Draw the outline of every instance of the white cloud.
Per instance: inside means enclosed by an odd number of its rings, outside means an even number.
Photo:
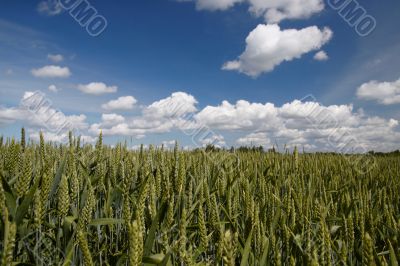
[[[84,143],[89,143],[93,144],[97,141],[98,137],[96,135],[96,137],[88,135],[80,135],[81,143],[86,144]]]
[[[270,72],[277,66],[285,61],[291,61],[295,59],[299,59],[303,54],[319,49],[332,38],[332,32],[328,27],[321,30],[314,26],[305,28],[300,30],[292,29],[281,30],[278,24],[267,25],[259,24],[249,35],[246,40],[246,48],[242,55],[236,60],[225,63],[222,68],[225,70],[235,70],[250,76],[255,77],[264,72]]]
[[[357,96],[359,99],[370,100],[374,100],[381,104],[387,105],[398,104],[400,103],[400,79],[393,82],[385,82],[371,81],[360,86],[357,91]]]
[[[17,108],[9,108],[1,107],[0,105],[0,126],[6,124],[10,124],[15,122],[15,121],[23,119],[26,113]]]
[[[62,6],[60,5],[59,0],[44,0],[46,1],[41,1],[38,5],[37,9],[40,14],[51,16],[60,15],[63,10]]]
[[[90,125],[89,133],[96,135],[102,130],[104,136],[126,136],[141,138],[149,134],[160,134],[178,130],[183,132],[196,143],[196,147],[212,144],[219,146],[227,146],[224,134],[240,134],[236,141],[236,145],[261,145],[267,148],[277,144],[281,147],[303,147],[308,151],[365,152],[369,150],[388,151],[396,148],[400,140],[399,121],[366,115],[362,110],[355,111],[352,105],[335,105],[325,106],[315,101],[303,102],[297,100],[278,106],[272,103],[253,103],[243,100],[238,100],[234,105],[225,100],[219,106],[207,106],[200,111],[196,110],[197,100],[191,95],[181,92],[177,92],[166,98],[155,102],[144,108],[142,114],[134,117],[125,117],[115,114],[106,114],[102,116],[102,122]],[[172,106],[172,110],[177,109],[183,112],[168,112],[168,106]],[[175,108],[178,101],[184,108]],[[189,133],[194,131],[194,135]]]
[[[123,97],[119,97],[118,99],[109,101],[108,103],[102,105],[102,108],[106,110],[130,110],[134,108],[134,106],[137,102],[137,101],[134,97],[130,96],[125,96]]]
[[[199,139],[199,143],[204,147],[208,145],[212,145],[218,148],[221,148],[227,145],[226,144],[224,137],[222,135],[214,133],[215,132],[208,132],[210,133],[208,137]]]
[[[58,63],[63,61],[64,59],[64,57],[60,54],[48,54],[48,59],[55,63]]]
[[[52,106],[45,96],[46,95],[27,91],[22,97],[20,106],[10,108],[0,107],[0,124],[7,124],[19,122],[26,126],[31,132],[39,132],[40,130],[46,132],[49,136],[48,140],[61,141],[67,136],[69,130],[72,130],[76,132],[87,131],[89,125],[86,122],[87,117],[83,114],[77,115],[66,115],[61,111]]]
[[[262,133],[253,133],[249,134],[244,137],[240,138],[236,141],[237,143],[238,144],[242,146],[265,146],[263,147],[270,146],[271,144],[271,142],[269,138],[268,137],[267,133],[266,133],[260,132]]]
[[[71,115],[66,117],[69,122],[71,123],[74,129],[83,130],[87,129],[88,127],[88,125],[86,121],[87,118],[86,115],[80,114],[82,115]]]
[[[133,136],[146,134],[147,130],[138,128],[131,127],[128,123],[122,123],[111,126],[107,126],[107,124],[101,123],[97,124],[92,124],[90,127],[89,132],[96,135],[101,131],[102,131],[103,135],[106,136]]]
[[[248,0],[250,4],[250,11],[257,16],[263,16],[266,22],[271,23],[277,23],[285,19],[302,19],[307,18],[314,14],[321,12],[324,8],[324,4],[322,0],[278,0],[280,1],[272,0]]]
[[[67,142],[68,138],[68,134],[67,133],[59,134],[54,133],[43,130],[42,129],[43,136],[45,140],[45,141],[58,142],[58,143]],[[31,139],[37,142],[40,141],[40,132],[31,130],[28,130],[29,136]]]
[[[91,125],[89,131],[92,134],[97,135],[101,130],[105,136],[128,136],[137,138],[141,138],[145,135],[154,133],[159,134],[168,132],[175,128],[178,129],[174,122],[165,118],[154,118],[143,116],[139,116],[137,117],[130,117],[124,118],[124,120],[118,123],[114,121],[108,121],[103,119],[100,123],[96,123]]]
[[[219,10],[223,11],[231,8],[237,4],[247,4],[249,7],[249,12],[256,17],[263,17],[267,25],[260,25],[250,33],[246,40],[247,46],[245,52],[236,60],[229,61],[224,64],[222,70],[236,70],[247,75],[255,77],[264,72],[270,72],[278,65],[285,61],[290,61],[296,58],[300,58],[304,54],[322,47],[332,37],[332,32],[327,28],[321,31],[316,27],[311,27],[300,30],[286,30],[282,31],[276,24],[287,19],[305,19],[324,10],[324,0],[221,0],[176,0],[182,2],[195,1],[197,9],[214,11]],[[323,61],[328,59],[321,54],[315,59],[322,58]]]
[[[48,141],[60,143],[68,143],[69,139],[69,135],[68,132],[61,133],[61,134],[57,133],[49,132],[45,130],[42,130],[43,136],[46,142],[47,141]],[[81,144],[84,144],[89,143],[93,144],[96,142],[97,138],[92,136],[86,135],[80,135]],[[36,130],[28,130],[29,137],[33,140],[37,142],[41,141],[40,140],[40,132]]]
[[[118,88],[117,86],[108,86],[104,83],[100,82],[93,82],[85,85],[81,85],[83,84],[78,85],[78,89],[84,93],[89,94],[96,95],[100,95],[109,93],[113,93],[117,92]]]
[[[174,147],[175,145],[176,140],[165,140],[167,141],[162,141],[162,143],[161,143],[164,147],[164,149],[169,149]]]
[[[102,117],[102,125],[105,126],[111,126],[120,124],[125,122],[125,118],[123,116],[116,114],[103,114]]]
[[[54,84],[53,84],[49,86],[48,89],[48,90],[52,92],[57,93],[60,89],[55,86]]]
[[[219,146],[227,146],[224,136],[226,134],[240,133],[241,137],[236,140],[236,145],[261,145],[267,148],[277,144],[281,147],[285,146],[290,147],[298,146],[310,151],[318,150],[344,152],[364,152],[368,150],[386,151],[393,150],[400,140],[399,123],[396,119],[387,119],[366,115],[361,111],[355,111],[352,105],[336,105],[324,106],[315,101],[303,102],[297,100],[276,107],[273,103],[253,103],[243,100],[238,100],[234,105],[224,100],[220,106],[207,106],[200,111],[196,111],[197,100],[192,96],[181,91],[144,107],[142,115],[134,117],[125,117],[115,114],[103,114],[101,122],[90,126],[89,132],[96,136],[101,130],[105,136],[126,136],[141,138],[148,134],[160,134],[178,130],[182,131],[195,141],[197,147],[212,144]],[[167,106],[172,106],[172,109],[183,110],[182,112],[168,112]],[[174,107],[179,100],[184,108],[180,109]],[[200,132],[193,135],[187,132]]]
[[[249,11],[257,17],[263,17],[267,23],[277,23],[285,19],[300,19],[307,18],[314,14],[321,12],[324,8],[324,4],[322,0],[247,0],[195,0],[197,9],[204,10],[209,10],[213,11],[218,10],[226,10],[239,3],[247,3],[249,6]]]
[[[225,101],[216,106],[207,106],[200,111],[196,110],[197,100],[191,95],[179,91],[164,99],[157,101],[142,109],[142,114],[132,117],[125,117],[116,113],[103,114],[100,121],[89,126],[85,114],[66,115],[52,106],[42,106],[33,112],[21,107],[0,107],[0,125],[18,122],[22,123],[34,133],[43,130],[49,135],[49,139],[56,141],[63,141],[67,139],[67,130],[56,134],[54,130],[61,128],[67,123],[72,125],[89,141],[93,141],[102,129],[104,136],[127,136],[139,139],[149,134],[160,134],[178,130],[186,132],[188,128],[201,133],[185,134],[196,143],[195,147],[211,144],[222,146],[228,146],[225,139],[236,137],[234,144],[239,145],[261,145],[267,148],[276,144],[280,147],[303,147],[308,151],[365,152],[369,150],[382,151],[398,150],[400,141],[399,120],[367,115],[363,110],[355,110],[351,104],[345,105],[333,105],[325,106],[315,101],[302,102],[297,100],[277,106],[272,103],[259,103],[240,100],[233,104]],[[178,113],[183,116],[175,116],[176,112],[161,115],[162,110],[166,111],[167,103],[174,105],[178,100],[182,101],[183,111]],[[23,98],[24,103],[34,102],[35,92],[26,92]]]
[[[60,110],[53,106],[45,94],[39,94],[36,92],[32,92],[26,91],[22,98],[20,107],[16,108],[23,114],[23,117],[19,119],[30,125],[31,127],[44,128],[50,131],[56,132],[60,131],[77,130],[84,130],[88,128],[88,124],[86,122],[86,116],[82,114],[80,115],[66,115]]]
[[[321,51],[317,52],[314,56],[314,59],[318,61],[325,61],[329,59],[329,57],[325,51]]]
[[[362,111],[354,111],[352,105],[336,105],[324,106],[317,102],[302,102],[297,100],[278,107],[271,103],[260,104],[239,100],[235,105],[225,101],[220,106],[207,106],[195,115],[195,119],[198,125],[203,125],[214,130],[218,130],[223,133],[241,132],[244,136],[237,139],[236,143],[240,145],[259,145],[266,146],[277,143],[281,146],[287,145],[289,147],[297,146],[315,150],[346,152],[365,152],[369,150],[386,151],[396,149],[400,140],[400,133],[398,129],[399,122],[394,119],[386,119],[378,117],[365,115]]]
[[[104,135],[115,135],[141,137],[146,134],[155,133],[165,133],[171,131],[172,129],[185,128],[192,124],[185,120],[184,116],[189,115],[197,111],[196,105],[197,101],[192,95],[182,92],[174,92],[168,97],[154,102],[148,106],[144,107],[140,116],[122,118],[122,116],[118,116],[114,114],[108,116],[104,115],[101,123],[92,124],[89,131],[93,134],[98,134],[101,129]],[[111,120],[119,120],[118,123],[110,123]]]
[[[196,108],[197,100],[193,96],[184,92],[174,92],[171,96],[161,100],[153,103],[144,110],[145,115],[158,118],[167,117],[179,117],[194,112],[198,109]]]
[[[327,107],[323,106],[316,102],[303,102],[296,100],[292,102],[284,104],[279,108],[272,103],[253,103],[243,100],[239,100],[236,104],[232,104],[224,100],[220,106],[207,106],[193,117],[200,124],[208,126],[213,129],[235,131],[279,131],[285,127],[288,129],[302,129],[311,123],[326,127],[333,127],[337,124],[348,126],[357,126],[357,120],[353,115],[353,105],[332,105]],[[332,125],[333,121],[336,124]]]
[[[197,0],[196,3],[196,7],[200,10],[213,10],[211,11],[220,10],[224,10],[228,9],[232,7],[236,4],[239,3],[244,2],[244,0]]]
[[[50,66],[45,66],[41,68],[37,69],[32,69],[31,73],[32,73],[33,76],[41,78],[66,78],[70,76],[72,74],[71,73],[68,67],[63,67],[52,65],[48,65]]]
[[[174,147],[176,142],[176,140],[170,140],[168,141],[163,141],[162,144],[167,147]]]
[[[130,147],[130,150],[135,150],[133,151],[140,150],[141,149],[142,145],[132,145],[134,146]],[[143,149],[148,149],[149,148],[148,145],[143,145]]]
[[[220,106],[207,106],[193,117],[201,124],[204,124],[212,128],[227,130],[252,129],[264,121],[274,122],[272,121],[277,115],[277,110],[273,104],[269,103],[266,104],[252,103],[240,99],[235,105],[233,105],[224,100]]]

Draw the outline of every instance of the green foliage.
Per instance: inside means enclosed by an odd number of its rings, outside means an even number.
[[[400,156],[396,153],[385,155],[369,154],[376,164],[364,173],[353,167],[355,160],[363,161],[361,155],[347,157],[335,154],[300,154],[297,149],[292,153],[265,152],[261,149],[245,149],[225,151],[220,149],[200,149],[182,152],[177,143],[172,150],[152,147],[134,152],[121,143],[114,148],[104,145],[101,134],[95,146],[87,145],[81,147],[79,139],[69,134],[69,143],[61,146],[45,142],[41,133],[39,145],[31,142],[25,143],[24,129],[21,133],[21,141],[0,139],[0,257],[3,265],[234,265],[398,265],[400,250]]]

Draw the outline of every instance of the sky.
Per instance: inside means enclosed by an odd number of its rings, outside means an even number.
[[[73,130],[86,143],[95,143],[99,133],[103,132],[105,143],[112,145],[125,140],[133,150],[141,144],[173,146],[175,140],[185,149],[197,148],[210,144],[220,147],[256,146],[286,148],[298,147],[308,151],[364,152],[371,150],[386,151],[400,149],[400,23],[397,18],[400,10],[400,2],[395,0],[374,1],[336,0],[150,0],[114,0],[59,0],[2,0],[0,4],[0,135],[18,138],[21,127],[26,127],[29,138],[37,142],[40,130],[48,141],[67,142],[68,130]]]

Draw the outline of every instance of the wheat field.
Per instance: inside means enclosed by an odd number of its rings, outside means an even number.
[[[184,151],[177,146],[172,150],[151,146],[147,149],[131,150],[124,143],[111,147],[103,144],[101,134],[96,145],[81,145],[80,140],[70,134],[70,143],[63,145],[46,142],[41,133],[40,143],[26,142],[24,129],[19,139],[0,139],[0,211],[1,265],[265,265],[398,265],[400,255],[400,155],[373,155],[374,166],[368,167],[368,171],[357,171],[352,163],[362,155],[352,157],[336,154],[309,154],[296,151],[280,153],[255,150],[243,151],[237,150],[229,151],[219,150],[207,152],[203,149]]]

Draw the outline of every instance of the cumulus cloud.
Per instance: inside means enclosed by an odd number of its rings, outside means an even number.
[[[254,131],[280,131],[284,126],[289,129],[297,129],[309,126],[310,123],[320,126],[329,127],[334,127],[338,124],[349,126],[357,126],[357,121],[353,119],[353,105],[333,105],[325,107],[316,102],[303,102],[296,100],[278,107],[271,103],[253,103],[243,100],[238,100],[235,105],[224,100],[220,106],[207,106],[193,117],[197,122],[219,130]]]
[[[130,117],[126,117],[122,120],[121,116],[116,117],[115,113],[109,116],[103,115],[102,121],[91,125],[90,130],[91,134],[98,134],[101,129],[104,135],[111,135],[132,136],[137,137],[152,133],[165,133],[178,128],[186,128],[192,123],[186,120],[186,116],[197,111],[196,105],[197,101],[192,95],[182,92],[173,92],[170,96],[155,102],[143,108],[141,116]],[[117,123],[111,123],[106,121],[114,120],[116,121],[118,117],[120,121]],[[108,117],[111,119],[106,119]]]
[[[60,89],[55,86],[54,84],[53,84],[49,86],[48,89],[48,90],[52,92],[57,93]]]
[[[329,57],[325,51],[321,51],[317,52],[314,56],[314,59],[318,61],[325,61],[329,59]]]
[[[58,133],[51,132],[44,130],[42,130],[43,136],[46,141],[56,142],[61,143],[67,143],[69,140],[69,136],[68,132]],[[91,143],[92,144],[96,142],[97,138],[97,137],[92,136],[88,135],[80,135],[81,144]],[[41,141],[40,140],[40,134],[41,133],[36,130],[28,130],[29,137],[33,140],[37,142]]]
[[[220,106],[208,106],[206,107],[194,116],[195,120],[210,127],[225,130],[230,130],[253,129],[263,121],[267,121],[274,122],[271,120],[275,119],[277,110],[273,104],[269,103],[265,104],[255,103],[250,103],[244,100],[240,100],[234,105],[224,100]]]
[[[387,119],[366,115],[361,111],[354,111],[353,105],[336,105],[324,106],[315,101],[303,102],[298,100],[278,106],[271,103],[251,103],[240,99],[235,105],[225,101],[219,106],[207,106],[194,116],[197,124],[206,126],[214,130],[222,130],[222,132],[240,132],[244,135],[235,142],[240,145],[257,145],[268,146],[273,142],[281,145],[296,146],[302,146],[310,149],[343,152],[365,152],[369,150],[379,150],[387,151],[397,147],[396,140],[400,141],[400,133],[398,129],[398,121],[394,119]]]
[[[96,135],[102,132],[104,136],[131,136],[142,135],[147,133],[147,129],[136,128],[131,126],[127,123],[122,123],[116,124],[112,126],[107,126],[107,124],[101,123],[95,123],[90,126],[89,132]]]
[[[314,14],[321,12],[324,8],[324,4],[322,0],[282,0],[278,1],[274,0],[195,0],[197,9],[204,10],[209,10],[213,11],[218,10],[226,10],[239,3],[247,3],[249,6],[249,11],[254,15],[258,17],[263,17],[267,23],[277,23],[285,19],[298,19],[307,18]]]
[[[176,0],[182,2],[194,1],[198,10],[222,11],[229,9],[238,4],[246,4],[250,13],[257,18],[262,17],[267,25],[260,25],[250,33],[246,40],[247,46],[245,51],[238,59],[226,62],[221,69],[226,70],[234,70],[255,77],[265,72],[270,72],[278,65],[285,61],[290,61],[294,59],[299,58],[304,54],[322,47],[332,37],[332,32],[327,28],[321,31],[316,27],[311,27],[300,30],[287,30],[281,31],[277,24],[286,19],[305,19],[324,10],[324,0],[215,0]],[[327,56],[319,53],[315,60],[328,60]]]
[[[362,110],[354,110],[353,105],[333,105],[325,106],[313,100],[304,102],[297,100],[278,106],[272,103],[259,103],[240,100],[235,103],[224,101],[218,106],[207,106],[198,112],[196,107],[197,101],[193,96],[182,92],[177,92],[168,97],[155,102],[143,108],[142,114],[134,117],[125,117],[115,114],[103,115],[101,123],[91,124],[89,132],[94,135],[98,134],[101,129],[105,136],[131,136],[137,138],[150,134],[160,134],[177,130],[182,131],[192,138],[198,148],[212,143],[217,146],[228,146],[223,135],[228,134],[240,135],[235,141],[235,145],[261,145],[267,148],[277,144],[281,146],[291,147],[298,146],[310,151],[365,152],[369,150],[384,151],[394,150],[400,139],[399,122],[394,119],[386,119],[379,117],[366,115]],[[184,106],[179,109],[175,106]]]
[[[285,19],[300,19],[307,18],[314,14],[321,12],[324,8],[324,4],[322,0],[282,0],[278,1],[274,0],[248,0],[250,4],[250,11],[257,16],[263,16],[266,22],[271,23],[276,23],[281,21]]]
[[[0,105],[0,126],[2,125],[14,123],[15,121],[23,119],[26,113],[17,108],[11,108],[1,107]]]
[[[82,84],[78,85],[78,89],[84,93],[89,94],[96,95],[100,95],[104,94],[113,93],[117,92],[118,88],[117,86],[108,86],[104,83],[100,82],[94,82],[84,85]]]
[[[53,16],[61,14],[63,10],[61,5],[59,2],[59,0],[47,0],[39,2],[37,9],[40,14],[48,15],[49,16]]]
[[[64,59],[64,57],[60,54],[48,54],[48,59],[55,63],[58,63],[63,61]]]
[[[196,99],[191,95],[184,92],[173,92],[172,95],[164,99],[155,102],[148,106],[144,111],[146,116],[162,118],[160,117],[179,117],[184,115],[190,113],[197,111],[196,104],[198,103]]]
[[[41,78],[66,78],[72,75],[68,67],[63,67],[52,65],[48,65],[50,66],[45,66],[41,68],[36,69],[32,69],[31,73],[32,73],[33,76]]]
[[[196,3],[196,7],[200,10],[209,10],[213,11],[218,10],[224,10],[228,9],[232,7],[236,4],[239,3],[244,2],[244,0],[197,0]]]
[[[252,133],[240,138],[236,141],[236,143],[242,146],[262,146],[267,147],[271,145],[271,142],[266,133],[261,132],[259,133]]]
[[[108,121],[103,118],[101,122],[99,123],[92,124],[89,129],[90,134],[98,135],[101,130],[104,136],[128,136],[137,138],[147,134],[159,134],[169,132],[174,128],[178,128],[172,119],[160,118],[156,119],[145,116],[138,116],[136,117],[124,117],[124,120],[118,123],[114,121]]]
[[[106,110],[131,110],[137,102],[137,101],[134,97],[130,96],[125,96],[123,97],[119,97],[118,99],[109,101],[108,103],[102,105],[102,108]]]
[[[32,92],[26,91],[21,99],[21,103],[19,106],[8,108],[4,107],[0,107],[0,124],[7,124],[19,122],[25,125],[32,133],[33,138],[37,132],[41,131],[45,132],[49,136],[47,140],[58,141],[66,140],[69,131],[71,130],[77,133],[87,130],[89,126],[86,120],[86,116],[82,114],[78,115],[66,115],[60,110],[56,109],[46,97],[45,94],[38,92]]]
[[[301,56],[311,51],[318,50],[332,38],[333,33],[328,27],[321,30],[315,26],[308,27],[300,30],[294,29],[289,29],[283,30],[276,24],[269,25],[260,24],[250,33],[246,40],[246,50],[241,54],[237,60],[229,61],[224,64],[222,69],[227,70],[235,70],[250,76],[256,77],[262,73],[272,71],[277,66],[286,61],[290,61],[301,58]]]
[[[111,126],[120,124],[125,122],[125,118],[123,116],[116,114],[102,114],[102,122],[103,126]]]
[[[175,146],[176,140],[169,140],[167,141],[162,141],[162,145],[166,148],[171,148]]]
[[[142,145],[134,145],[132,146],[128,149],[135,151],[137,151],[141,149]],[[148,149],[149,148],[148,145],[143,145],[143,149]]]
[[[203,137],[198,140],[199,144],[202,144],[203,147],[205,147],[208,145],[212,145],[219,148],[226,146],[226,143],[224,138],[221,134],[217,134],[211,131],[210,131],[207,137]]]
[[[66,123],[71,125],[90,141],[94,140],[101,130],[105,136],[127,136],[139,139],[149,134],[160,134],[175,131],[182,131],[194,141],[196,147],[212,144],[219,146],[227,146],[225,135],[228,134],[230,141],[235,137],[234,143],[238,146],[245,145],[261,145],[267,148],[276,144],[280,147],[303,147],[308,151],[365,152],[370,150],[381,151],[389,151],[399,148],[400,138],[399,120],[368,115],[363,110],[355,110],[352,104],[342,105],[331,105],[325,106],[315,100],[303,101],[296,100],[278,106],[273,103],[259,103],[240,100],[235,103],[224,101],[219,105],[213,105],[207,106],[200,110],[196,109],[197,101],[192,95],[182,92],[174,93],[143,108],[141,113],[136,116],[127,117],[114,113],[103,114],[100,121],[89,126],[85,115],[81,114],[73,115],[66,115],[52,106],[41,105],[33,112],[21,107],[31,104],[36,107],[35,92],[26,92],[22,99],[21,106],[12,108],[0,107],[0,125],[13,123],[18,121],[24,123],[34,132],[43,129],[49,133],[49,138],[56,141],[64,141],[67,130],[57,135],[53,129],[63,128]],[[168,112],[167,108],[168,104],[180,112]],[[179,101],[184,108],[178,108],[174,107]]]
[[[400,102],[400,78],[396,81],[392,82],[385,82],[371,81],[360,86],[357,91],[357,97],[360,99],[377,101],[380,104],[386,105],[399,104]]]
[[[72,130],[83,130],[88,128],[88,124],[86,122],[86,116],[82,114],[78,115],[66,115],[60,110],[53,106],[51,102],[46,97],[46,95],[40,92],[32,92],[28,91],[23,94],[20,106],[16,108],[22,115],[22,117],[18,119],[21,120],[33,127],[44,128],[50,131],[58,132],[63,130],[67,131]]]

